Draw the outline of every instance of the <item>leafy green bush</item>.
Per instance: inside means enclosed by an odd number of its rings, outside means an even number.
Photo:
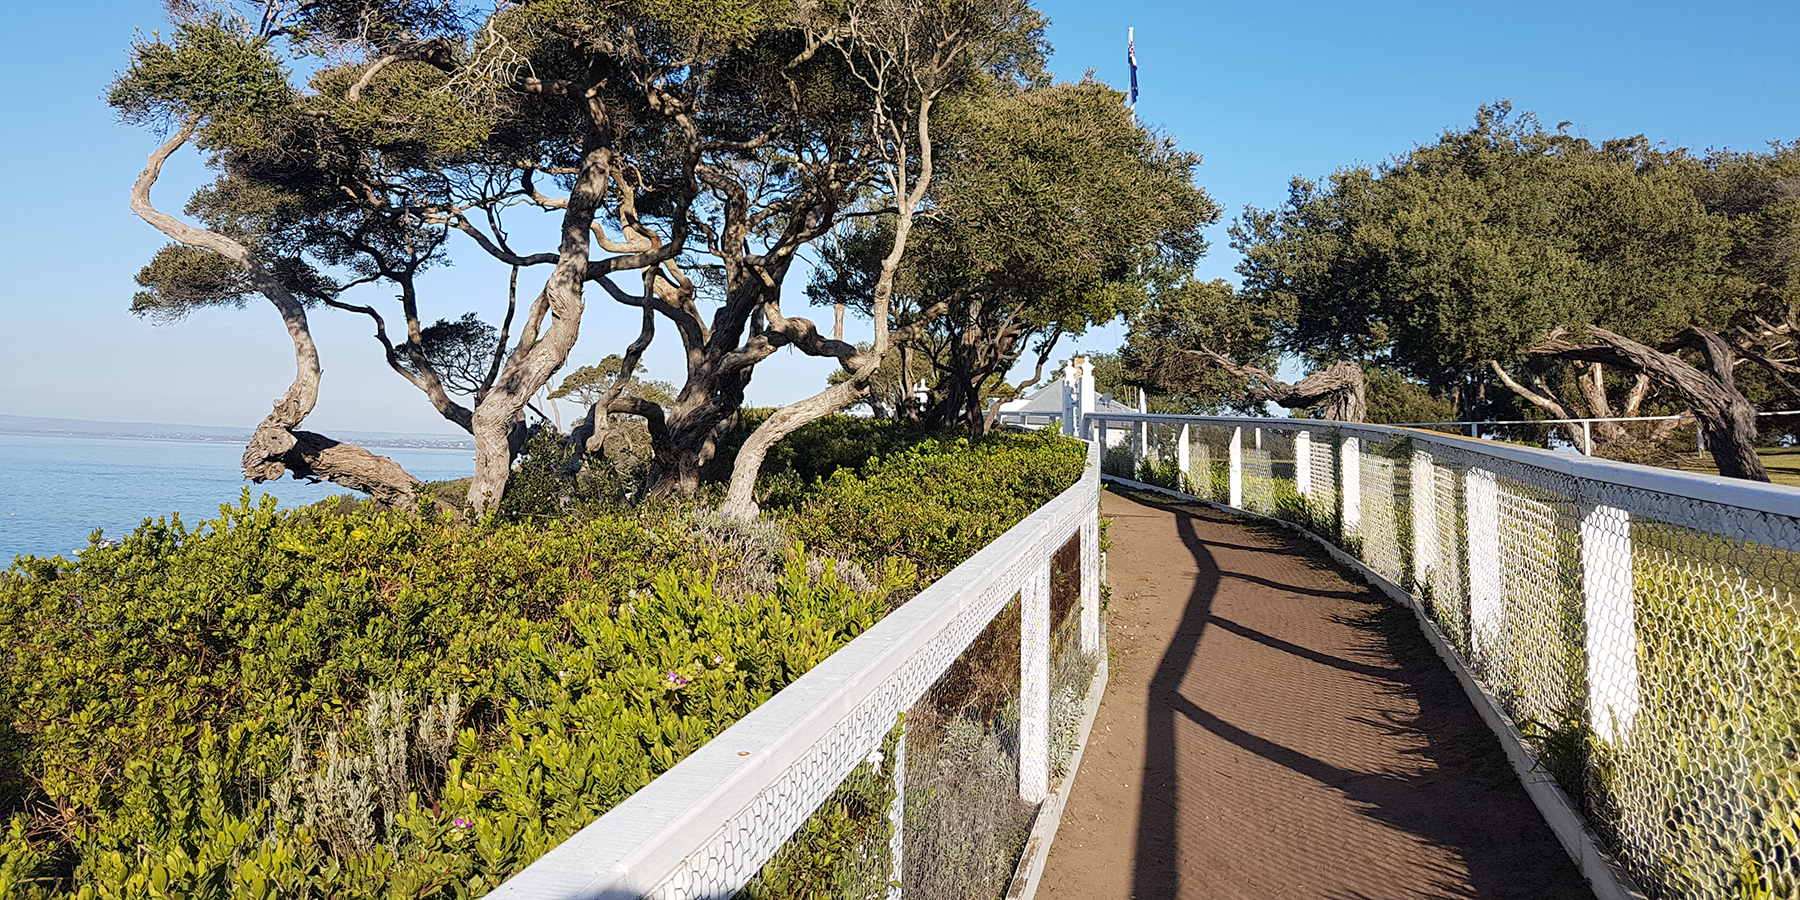
[[[670,508],[586,509],[581,520],[546,518],[534,510],[472,528],[447,518],[342,506],[286,512],[246,501],[193,531],[174,518],[143,525],[116,548],[94,544],[75,560],[22,558],[0,582],[0,895],[85,897],[478,896],[575,832],[866,629],[922,571],[939,575],[1071,483],[1080,473],[1080,444],[1010,436],[972,443],[931,441],[815,483],[816,496],[772,522],[742,523]],[[823,885],[798,859],[785,868],[787,884]],[[847,819],[851,844],[880,838]],[[796,533],[831,552],[807,554]]]
[[[872,459],[857,472],[842,468],[817,483],[791,512],[790,529],[803,542],[870,564],[895,556],[911,561],[927,581],[940,576],[1080,478],[1087,456],[1084,444],[1042,431],[1025,433],[998,432],[979,439],[928,439],[894,455]]]
[[[174,522],[145,525],[116,549],[92,547],[77,561],[26,559],[0,582],[0,638],[10,650],[0,700],[18,740],[6,747],[7,790],[19,807],[2,862],[12,878],[59,878],[92,896],[260,896],[267,892],[373,897],[388,880],[403,894],[463,896],[485,891],[668,767],[873,623],[894,583],[854,593],[828,564],[814,573],[794,547],[768,593],[722,598],[714,588],[719,573],[736,562],[726,544],[696,536],[680,518],[623,517],[468,529],[438,518],[376,512],[329,515],[282,512],[245,503],[198,532]],[[58,883],[36,881],[28,894]]]
[[[1185,487],[1183,474],[1175,460],[1153,457],[1138,461],[1135,480],[1148,484],[1172,490],[1179,490]]]
[[[930,438],[930,434],[915,425],[902,421],[870,419],[839,415],[829,417],[807,425],[784,438],[771,449],[764,463],[765,474],[790,473],[800,485],[807,486],[842,469],[859,470],[872,459],[893,455]]]

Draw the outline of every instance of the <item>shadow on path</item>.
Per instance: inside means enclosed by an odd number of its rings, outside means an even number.
[[[1084,761],[1039,895],[1048,898],[1109,897],[1534,898],[1592,897],[1519,785],[1497,743],[1420,633],[1411,613],[1345,578],[1311,542],[1208,509],[1110,495],[1105,506],[1113,514],[1113,631],[1124,629],[1138,657],[1119,661],[1089,756]],[[1134,811],[1130,825],[1115,813]],[[1127,724],[1141,715],[1141,731]]]

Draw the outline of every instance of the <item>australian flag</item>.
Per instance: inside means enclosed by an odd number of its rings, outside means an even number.
[[[1138,98],[1137,63],[1135,58],[1134,39],[1134,28],[1128,30],[1128,62],[1130,78],[1129,103],[1134,108]]]

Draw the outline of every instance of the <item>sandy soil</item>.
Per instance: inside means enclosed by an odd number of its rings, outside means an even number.
[[[1195,506],[1166,507],[1108,492],[1103,503],[1111,522],[1110,683],[1037,895],[1044,900],[1100,900],[1104,898],[1533,898],[1592,898],[1589,889],[1517,782],[1498,743],[1417,628],[1413,616],[1362,584],[1346,580],[1317,547],[1282,531]]]

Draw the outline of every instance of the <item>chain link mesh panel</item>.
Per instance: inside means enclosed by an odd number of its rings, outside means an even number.
[[[1245,449],[1243,453],[1243,492],[1244,508],[1260,513],[1266,514],[1274,512],[1275,487],[1273,475],[1272,454],[1269,450]]]
[[[1048,762],[1053,783],[1066,775],[1066,767],[1080,739],[1080,728],[1087,696],[1103,647],[1095,652],[1084,652],[1082,644],[1082,537],[1077,533],[1052,558],[1050,577],[1050,633]]]
[[[1329,527],[1316,533],[1329,537],[1337,535],[1338,483],[1338,466],[1337,439],[1330,431],[1310,433],[1308,458],[1310,470],[1310,481],[1307,499],[1313,515]]]
[[[1211,499],[1213,494],[1213,460],[1210,447],[1203,443],[1197,443],[1190,446],[1190,461],[1186,473],[1186,486],[1182,490],[1193,495]]]
[[[1207,492],[1195,495],[1221,503],[1229,502],[1229,468],[1230,448],[1233,428],[1209,425],[1196,428],[1193,435],[1197,445],[1205,447],[1210,467],[1210,477],[1205,485]]]
[[[1463,490],[1464,472],[1451,461],[1433,457],[1431,469],[1437,485],[1433,499],[1437,517],[1436,548],[1432,565],[1424,580],[1429,589],[1429,609],[1454,648],[1466,660],[1472,654],[1467,565],[1469,550],[1467,541],[1468,527]]]
[[[1363,561],[1378,574],[1398,584],[1404,584],[1404,561],[1401,548],[1401,529],[1395,501],[1397,484],[1396,463],[1391,459],[1365,450],[1360,453],[1360,488],[1361,514],[1356,536],[1360,539]]]
[[[737,895],[737,900],[778,900],[807,895],[815,885],[830,884],[833,896],[845,900],[888,900],[897,873],[902,843],[894,824],[904,772],[904,741],[901,727],[896,726],[879,748],[853,770],[823,804]]]
[[[1582,672],[1578,549],[1575,540],[1575,503],[1562,493],[1506,477],[1497,478],[1501,591],[1500,619],[1495,626],[1496,639],[1482,658],[1481,672],[1488,688],[1517,723],[1554,727],[1554,723],[1577,718]]]
[[[1800,663],[1800,558],[1794,545],[1768,546],[1642,517],[1630,522],[1631,571],[1637,640],[1638,709],[1620,742],[1605,744],[1599,763],[1619,846],[1634,870],[1644,871],[1676,897],[1790,897],[1800,894]]]
[[[1020,766],[1020,602],[1016,598],[992,621],[963,656],[909,713],[905,786],[902,894],[915,897],[994,897],[1003,892],[1027,838],[1036,806],[1020,800],[1018,790]]]

